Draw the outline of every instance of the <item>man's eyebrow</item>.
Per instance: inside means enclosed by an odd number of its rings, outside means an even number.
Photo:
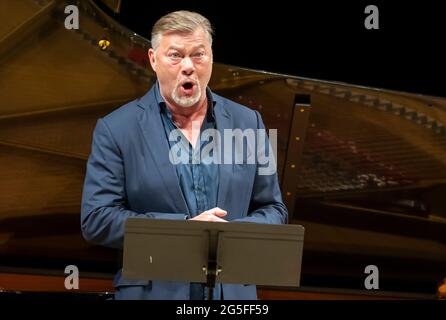
[[[184,46],[171,45],[167,48],[168,50],[172,49],[179,50],[184,49]]]
[[[205,45],[203,44],[199,44],[201,45],[194,46],[193,49],[198,49],[205,48]]]
[[[185,47],[183,46],[175,45],[171,45],[166,49],[168,50],[172,50],[170,49],[177,50],[184,50]],[[202,49],[203,48],[204,50],[205,46],[204,44],[200,44],[195,46],[194,47],[193,45],[192,50]]]

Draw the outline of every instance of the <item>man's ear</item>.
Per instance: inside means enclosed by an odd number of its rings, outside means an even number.
[[[155,73],[156,71],[156,63],[155,52],[151,47],[148,51],[148,57],[152,68]]]

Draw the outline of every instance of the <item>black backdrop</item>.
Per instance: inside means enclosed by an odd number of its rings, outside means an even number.
[[[165,0],[160,2],[123,0],[121,14],[116,17],[120,22],[141,35],[148,37],[152,25],[162,15],[173,10],[184,9],[198,11],[209,18],[215,29],[214,48],[214,61],[245,67],[325,80],[334,80],[355,84],[442,96],[446,96],[446,89],[443,79],[446,69],[446,51],[443,47],[446,31],[446,13],[440,6],[440,1],[425,1],[416,3],[407,1],[296,1],[273,0],[260,2],[252,1],[179,1]],[[364,26],[365,8],[369,4],[375,4],[379,10],[379,30],[366,30]]]

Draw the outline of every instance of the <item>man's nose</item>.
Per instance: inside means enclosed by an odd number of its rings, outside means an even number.
[[[194,72],[195,68],[193,63],[191,59],[188,57],[184,57],[182,61],[182,74],[185,75],[190,75]]]

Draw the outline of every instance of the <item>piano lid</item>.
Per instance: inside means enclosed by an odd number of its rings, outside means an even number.
[[[446,248],[446,206],[443,200],[446,190],[446,99],[317,80],[247,69],[215,63],[210,87],[219,94],[259,111],[267,127],[278,130],[277,139],[278,171],[284,198],[293,208],[291,222],[305,225],[306,233],[302,284],[362,288],[365,264],[381,264],[386,270],[383,275],[392,290],[410,290],[404,283],[414,283],[413,290],[429,291],[445,276]],[[120,25],[88,0],[77,1],[81,19],[81,29],[66,30],[64,8],[71,1],[37,0],[2,0],[0,6],[0,118],[0,268],[7,269],[27,268],[28,272],[42,272],[49,269],[62,274],[66,265],[75,264],[87,272],[101,272],[111,277],[117,267],[118,254],[113,250],[94,246],[84,241],[80,233],[79,218],[81,195],[87,157],[90,151],[92,131],[98,118],[147,91],[155,79],[147,60],[149,41]],[[303,109],[295,104],[296,95],[311,95],[311,109]],[[301,121],[300,114],[309,116]]]

